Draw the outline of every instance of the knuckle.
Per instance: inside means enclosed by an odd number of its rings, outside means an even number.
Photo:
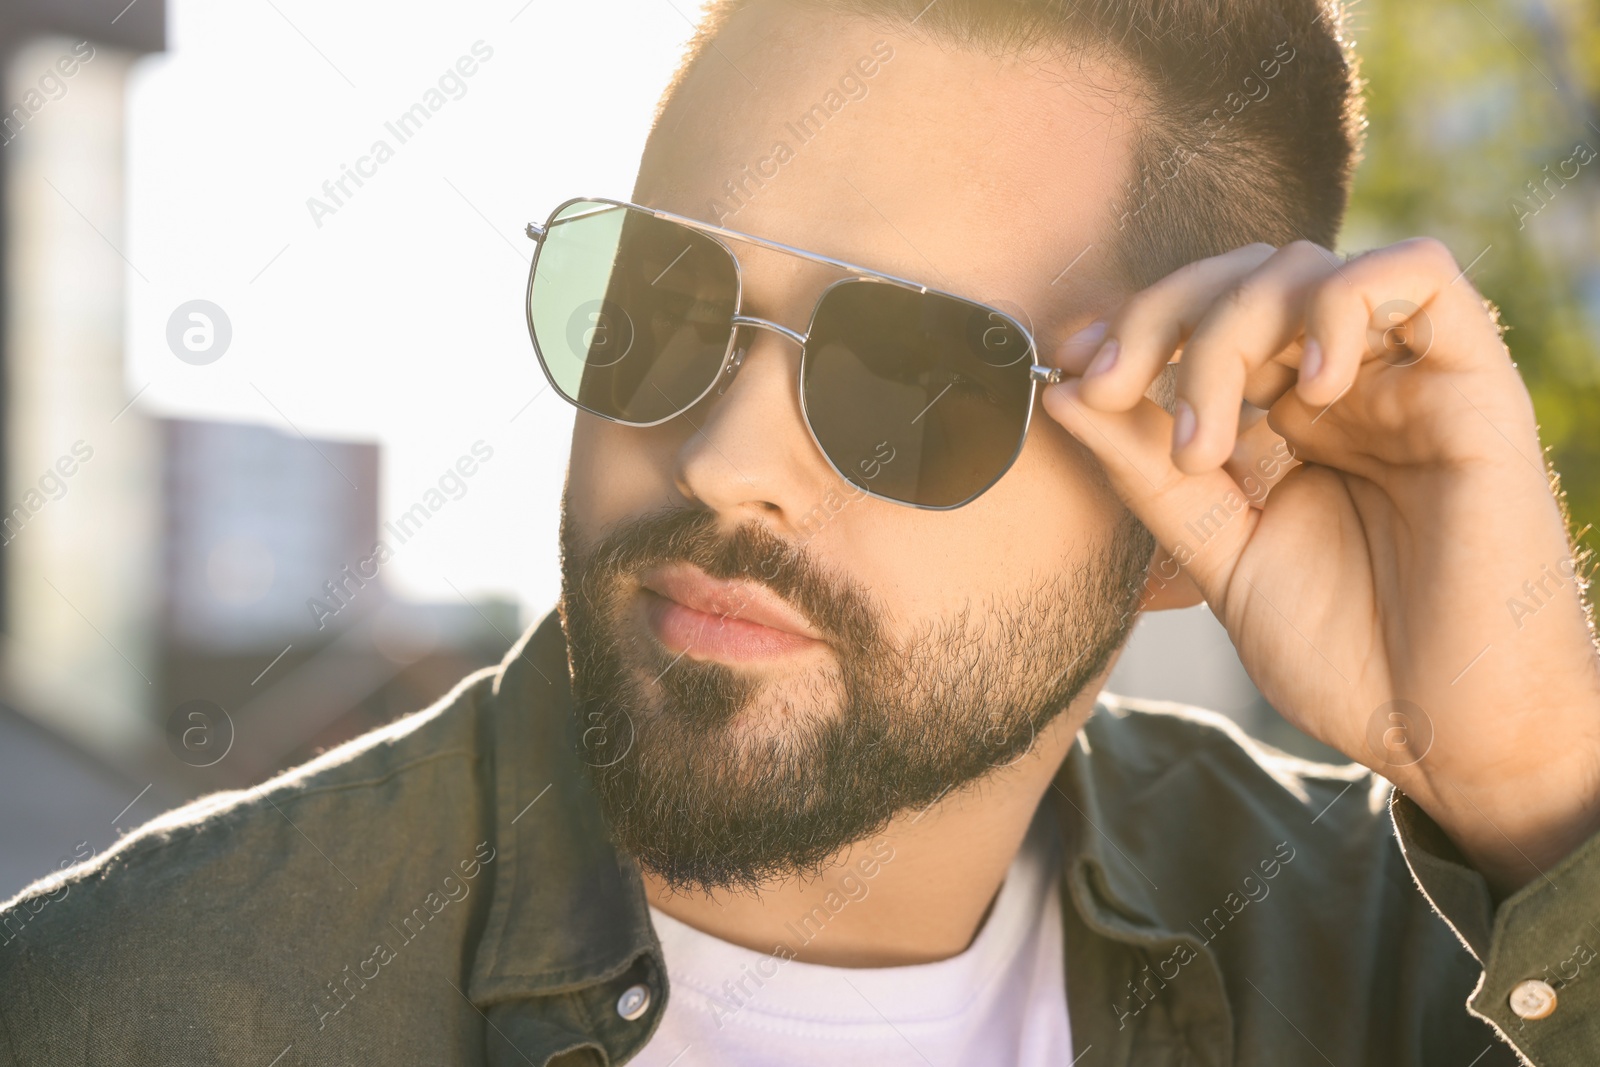
[[[1152,306],[1157,304],[1161,298],[1158,287],[1151,287],[1134,293],[1126,298],[1111,318],[1109,323],[1108,336],[1121,338],[1129,331],[1148,319]]]
[[[1367,313],[1365,300],[1356,286],[1361,279],[1346,268],[1342,273],[1334,272],[1312,284],[1306,295],[1305,312],[1307,320],[1340,319],[1349,315],[1360,315],[1364,322]]]
[[[1282,253],[1277,246],[1264,242],[1255,242],[1237,249],[1218,259],[1228,264],[1243,263],[1253,270],[1259,269]]]
[[[1327,309],[1354,302],[1351,298],[1351,287],[1347,280],[1337,274],[1333,274],[1314,283],[1310,288],[1307,309]]]
[[[1181,291],[1187,290],[1202,282],[1216,268],[1217,258],[1192,261],[1178,268],[1151,288],[1157,290],[1171,289]]]
[[[1454,274],[1460,269],[1453,254],[1441,240],[1433,237],[1424,236],[1409,239],[1401,243],[1401,248],[1409,258],[1415,260],[1434,272]]]
[[[1363,405],[1363,422],[1385,437],[1393,438],[1404,433],[1415,419],[1419,375],[1411,375],[1387,388],[1373,390]]]
[[[1309,265],[1321,270],[1329,270],[1335,267],[1341,262],[1341,257],[1336,252],[1308,239],[1299,239],[1283,247],[1278,254],[1279,258],[1292,265]]]
[[[1218,304],[1231,311],[1248,312],[1264,295],[1264,284],[1253,276],[1235,281],[1226,288],[1218,299]]]
[[[1174,280],[1183,279],[1190,283],[1214,278],[1220,274],[1228,274],[1239,270],[1242,264],[1253,268],[1270,258],[1277,250],[1275,246],[1262,242],[1255,242],[1220,254],[1193,261],[1178,270],[1171,276]]]

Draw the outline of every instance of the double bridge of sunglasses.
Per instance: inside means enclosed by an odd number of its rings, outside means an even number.
[[[800,404],[805,426],[825,459],[841,477],[869,495],[914,507],[941,510],[967,505],[999,480],[1021,452],[1039,386],[1061,380],[1060,370],[1038,364],[1032,332],[999,308],[835,258],[675,214],[615,200],[584,198],[563,203],[543,224],[529,223],[525,234],[539,245],[529,275],[526,305],[529,330],[542,369],[558,394],[580,409],[619,424],[646,428],[667,422],[728,385],[744,358],[741,329],[763,330],[788,339],[800,347]],[[729,242],[749,244],[833,268],[845,274],[820,293],[805,331],[742,312],[742,267]]]

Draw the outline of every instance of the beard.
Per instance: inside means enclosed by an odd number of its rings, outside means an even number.
[[[561,615],[568,642],[579,756],[587,766],[614,841],[674,890],[747,890],[817,873],[848,846],[878,834],[900,813],[930,807],[946,793],[1017,763],[1029,752],[1037,735],[1103,670],[1130,630],[1154,539],[1128,514],[1102,550],[1070,572],[1054,575],[1028,590],[925,623],[908,639],[893,639],[869,590],[822,567],[800,547],[753,522],[724,535],[712,511],[676,508],[619,523],[592,545],[579,544],[563,499]],[[644,572],[667,563],[692,563],[713,578],[756,581],[797,607],[826,638],[835,662],[780,677],[761,678],[666,651],[639,623],[634,601]]]

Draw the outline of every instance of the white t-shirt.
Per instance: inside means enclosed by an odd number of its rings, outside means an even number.
[[[671,997],[656,1034],[634,1062],[645,1067],[784,1067],[822,1063],[844,1067],[937,1067],[978,1063],[1027,1067],[1065,1064],[1072,1060],[1064,978],[1064,951],[1059,889],[1059,842],[1046,804],[1034,822],[976,939],[961,955],[934,963],[880,968],[846,968],[810,964],[736,946],[696,930],[652,908],[671,984]]]

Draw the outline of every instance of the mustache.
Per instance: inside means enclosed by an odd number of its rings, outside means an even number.
[[[582,590],[592,603],[603,603],[606,589],[614,589],[617,582],[653,567],[678,562],[692,564],[714,579],[747,581],[763,586],[797,608],[833,642],[859,650],[880,644],[881,630],[871,594],[862,586],[819,565],[811,556],[755,520],[723,533],[714,512],[692,508],[671,508],[625,520],[606,532],[588,552],[566,543],[563,551],[583,553],[576,562]]]

